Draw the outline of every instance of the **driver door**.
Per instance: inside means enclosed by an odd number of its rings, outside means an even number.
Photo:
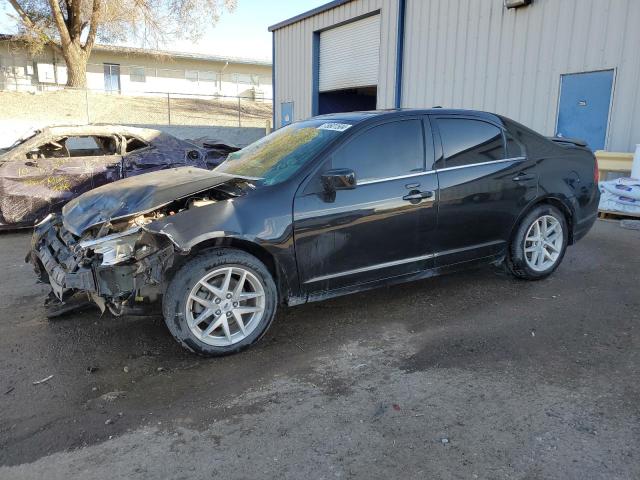
[[[294,235],[297,261],[303,289],[311,296],[421,271],[433,265],[432,234],[436,227],[437,209],[437,177],[431,170],[434,155],[433,140],[428,120],[420,117],[410,117],[377,124],[355,135],[329,155],[321,169],[296,196],[294,206]],[[356,177],[356,188],[347,190],[339,190],[328,194],[322,187],[321,176],[323,172],[337,168],[353,170]],[[416,192],[423,192],[424,198],[416,200]]]

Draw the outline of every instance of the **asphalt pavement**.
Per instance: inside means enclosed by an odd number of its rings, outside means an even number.
[[[48,322],[41,307],[46,293],[23,260],[30,240],[27,233],[0,233],[0,479],[290,478],[525,479],[640,479],[640,232],[621,228],[617,222],[599,221],[585,239],[569,249],[562,265],[552,277],[540,282],[519,281],[494,268],[480,269],[282,310],[261,343],[244,353],[219,359],[202,359],[181,350],[158,317],[116,318],[93,309]]]

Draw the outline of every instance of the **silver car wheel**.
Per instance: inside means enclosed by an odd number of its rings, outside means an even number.
[[[533,270],[537,272],[543,272],[555,265],[561,255],[564,239],[563,231],[561,222],[553,216],[549,215],[544,215],[533,222],[526,234],[524,244],[524,254],[527,265]]]
[[[228,346],[238,343],[250,335],[256,328],[262,319],[265,309],[265,293],[263,285],[255,275],[245,268],[233,266],[218,268],[208,273],[195,284],[190,293],[186,306],[186,318],[189,329],[202,342],[212,346]]]

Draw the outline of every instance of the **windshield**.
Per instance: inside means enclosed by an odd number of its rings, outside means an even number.
[[[15,142],[8,147],[5,148],[9,149],[12,149],[24,143],[32,138],[36,135],[40,133],[40,130],[30,130],[18,138]]]
[[[273,185],[281,182],[289,178],[325,147],[351,127],[351,123],[337,122],[332,122],[325,120],[310,120],[292,124],[277,131],[237,152],[231,153],[226,160],[214,171],[240,177],[246,177],[261,181],[265,185]]]

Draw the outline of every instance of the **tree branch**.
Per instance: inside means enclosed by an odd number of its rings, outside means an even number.
[[[8,0],[18,14],[25,27],[29,29],[36,29],[36,25],[31,19],[22,7],[16,0]]]
[[[53,39],[38,25],[33,21],[22,7],[16,0],[8,0],[18,14],[21,21],[26,30],[34,34],[44,43],[59,51],[61,46]]]
[[[93,0],[93,7],[90,22],[90,29],[85,44],[82,48],[87,52],[90,52],[95,42],[98,27],[100,20],[100,15],[102,7],[102,0]]]
[[[58,2],[58,0],[48,0],[52,13],[55,22],[59,32],[62,45],[69,45],[72,43],[69,31],[66,24],[62,11]]]

